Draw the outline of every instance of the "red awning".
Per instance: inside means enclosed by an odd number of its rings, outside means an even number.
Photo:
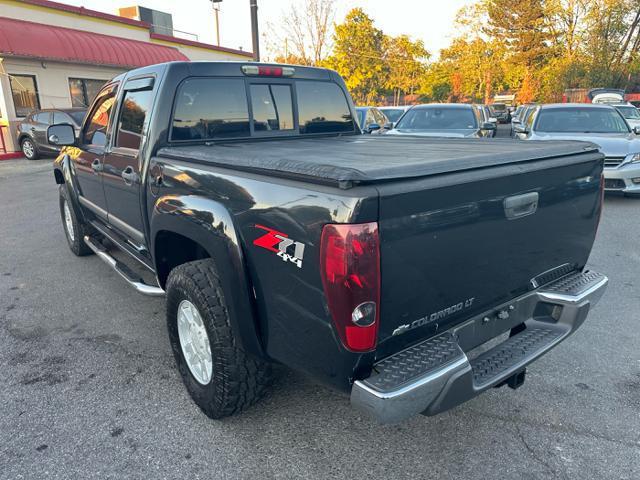
[[[177,48],[140,41],[60,27],[0,17],[0,55],[35,58],[44,60],[132,68],[170,61],[189,61]]]

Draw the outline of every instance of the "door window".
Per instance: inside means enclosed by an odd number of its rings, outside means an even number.
[[[34,117],[36,123],[47,124],[49,124],[50,118],[50,113],[48,112],[39,112],[41,113],[37,113]]]
[[[100,147],[106,146],[107,140],[107,133],[110,115],[115,101],[116,87],[112,86],[104,92],[104,93],[95,104],[88,117],[90,119],[85,127],[82,138],[85,145],[92,145]]]
[[[386,123],[386,119],[382,113],[378,109],[374,109],[373,111],[376,122],[380,127],[384,127]]]
[[[139,91],[129,91],[125,92],[118,124],[118,130],[115,145],[118,147],[138,150],[140,147],[143,129],[147,115],[151,106],[152,96],[152,90],[143,90]]]
[[[73,122],[70,116],[63,112],[55,111],[53,114],[53,124],[69,124],[73,125]]]

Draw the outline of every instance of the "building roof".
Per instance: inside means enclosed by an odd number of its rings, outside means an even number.
[[[193,46],[210,50],[234,54],[252,58],[254,53],[245,51],[198,42],[167,35],[156,34],[151,31],[151,25],[145,22],[85,8],[86,7],[78,7],[49,0],[19,0],[23,3],[43,8],[61,11],[94,18],[110,22],[125,24],[145,29],[150,32],[150,38],[155,38],[162,41],[184,45]]]
[[[190,59],[173,47],[78,30],[0,17],[0,54],[10,56],[33,58],[45,60],[130,68],[140,67],[170,61],[186,61]]]

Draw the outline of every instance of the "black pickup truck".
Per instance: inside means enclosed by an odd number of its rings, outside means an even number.
[[[62,221],[70,248],[76,255],[97,254],[141,293],[166,296],[166,312],[170,342],[185,386],[204,413],[215,419],[236,413],[255,402],[265,390],[273,362],[284,364],[350,395],[352,404],[383,422],[395,422],[419,413],[433,415],[457,405],[494,386],[521,386],[526,366],[573,333],[606,288],[607,277],[585,269],[601,213],[603,157],[592,144],[579,142],[525,142],[360,135],[351,99],[341,78],[331,70],[262,64],[185,62],[163,64],[135,70],[114,78],[101,90],[89,111],[77,142],[71,125],[53,125],[46,133],[50,142],[63,148],[53,167],[59,189]]]

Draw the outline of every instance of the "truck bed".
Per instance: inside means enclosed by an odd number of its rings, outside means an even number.
[[[508,139],[466,139],[352,135],[330,138],[295,138],[237,143],[231,142],[208,145],[164,147],[158,152],[158,156],[180,160],[184,160],[287,178],[301,178],[312,183],[329,184],[346,189],[358,184],[369,184],[394,180],[415,178],[500,165],[513,164],[549,158],[566,157],[597,151],[597,146],[589,143],[573,141],[524,142]]]

